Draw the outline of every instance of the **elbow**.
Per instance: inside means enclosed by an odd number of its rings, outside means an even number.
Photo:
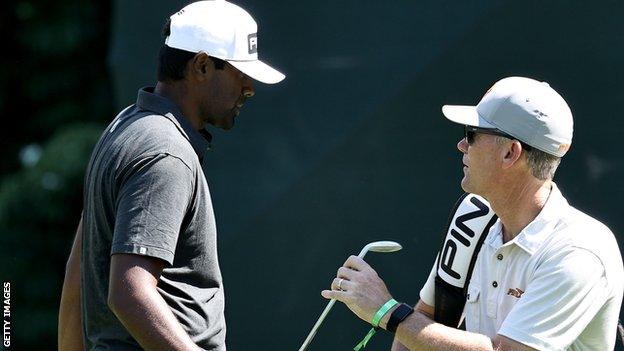
[[[144,309],[158,297],[157,286],[157,278],[150,271],[143,268],[145,261],[133,255],[113,255],[111,261],[108,286],[107,303],[109,309],[121,320],[125,317],[132,318],[133,312],[140,311]],[[162,266],[158,266],[158,273],[162,270]]]
[[[141,289],[127,282],[119,282],[118,284],[110,283],[107,298],[107,306],[117,317],[120,321],[131,314],[140,306],[145,303],[143,300]]]
[[[120,317],[120,313],[125,310],[124,306],[127,305],[127,301],[128,299],[125,292],[118,289],[113,285],[109,285],[109,289],[107,299],[107,305],[110,310],[118,317]]]
[[[107,298],[107,305],[110,310],[114,313],[117,314],[116,311],[116,309],[118,305],[118,299],[109,287],[109,290]]]

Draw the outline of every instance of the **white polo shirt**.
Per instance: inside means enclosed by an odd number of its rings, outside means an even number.
[[[554,183],[546,204],[539,215],[512,240],[503,245],[502,226],[500,220],[493,225],[479,253],[468,290],[467,302],[465,308],[466,330],[492,337],[499,334],[539,350],[613,350],[616,338],[616,328],[624,290],[624,270],[621,254],[613,234],[605,225],[569,205]]]

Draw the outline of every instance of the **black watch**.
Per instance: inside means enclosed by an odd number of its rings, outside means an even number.
[[[386,326],[386,330],[391,331],[389,332],[395,333],[397,328],[400,323],[404,320],[411,314],[414,312],[414,309],[410,306],[402,302],[392,313]]]

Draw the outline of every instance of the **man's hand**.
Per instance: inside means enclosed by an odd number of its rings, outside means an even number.
[[[436,323],[431,319],[434,309],[420,301],[417,305],[417,310],[399,325],[394,343],[393,350],[437,350],[524,351],[533,349],[505,337],[498,335],[492,340],[485,336],[452,328]],[[363,320],[370,323],[375,313],[391,296],[385,284],[373,269],[362,259],[356,256],[351,256],[338,270],[337,277],[333,279],[330,290],[322,290],[321,295],[328,299],[335,299],[346,304],[348,308]],[[392,308],[379,323],[383,329],[393,310]]]
[[[199,349],[186,332],[160,294],[157,290],[157,283],[165,263],[161,259],[131,254],[114,254],[111,259],[108,303],[109,307],[130,333],[145,350],[179,351],[186,350],[198,351]]]
[[[382,305],[392,298],[385,284],[378,275],[375,270],[362,259],[356,256],[350,256],[346,261],[343,266],[338,269],[337,276],[331,283],[331,290],[324,290],[320,293],[324,298],[331,299],[335,299],[346,304],[348,308],[363,320],[370,323],[374,315]]]

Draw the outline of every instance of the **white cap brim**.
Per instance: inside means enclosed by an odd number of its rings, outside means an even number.
[[[476,106],[452,105],[444,105],[442,108],[442,112],[445,117],[451,121],[459,124],[466,125],[483,128],[492,129],[497,128],[495,126],[479,116]]]
[[[250,77],[254,79],[263,83],[269,84],[273,84],[277,83],[281,81],[285,78],[285,75],[263,62],[259,60],[249,61],[228,61],[229,63]]]

